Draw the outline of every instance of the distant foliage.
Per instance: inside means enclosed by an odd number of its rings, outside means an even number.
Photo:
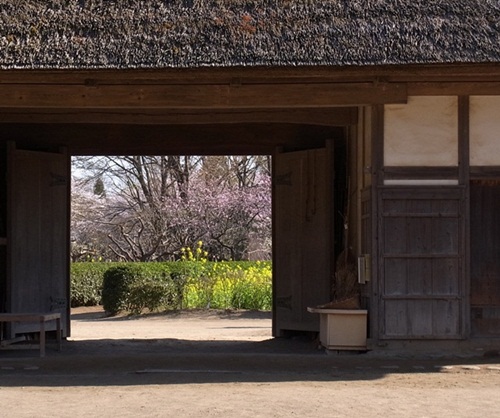
[[[181,249],[201,239],[212,260],[246,260],[269,259],[271,252],[271,193],[270,156],[109,156],[105,157],[74,157],[73,162],[74,174],[72,192],[71,256],[73,261],[86,261],[103,259],[107,261],[145,262],[154,261],[175,261],[181,257]]]

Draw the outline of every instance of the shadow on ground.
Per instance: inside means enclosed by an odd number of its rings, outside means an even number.
[[[380,379],[391,373],[435,373],[450,365],[498,363],[500,359],[470,358],[466,359],[452,358],[436,360],[426,359],[400,359],[373,357],[369,354],[346,354],[328,353],[317,349],[311,341],[300,339],[272,339],[263,342],[211,341],[187,341],[166,339],[162,340],[112,340],[66,341],[60,353],[50,344],[45,358],[33,357],[38,352],[26,350],[0,353],[0,377],[2,386],[9,387],[44,386],[111,386],[174,384],[199,384],[239,382],[283,382],[368,381]]]
[[[48,342],[46,358],[39,358],[36,350],[20,349],[0,351],[0,384],[6,387],[51,386],[55,387],[78,386],[117,386],[197,383],[201,384],[239,382],[287,382],[370,381],[380,379],[392,373],[435,373],[450,365],[499,364],[499,355],[489,358],[481,357],[413,358],[401,357],[387,353],[328,352],[319,347],[318,340],[310,335],[300,335],[288,338],[270,338],[259,341],[229,340],[194,340],[170,338],[143,339],[115,338],[64,341],[61,353],[57,351],[53,341]],[[105,317],[102,312],[90,312],[74,315],[73,320],[94,322],[98,327],[101,322],[133,320],[129,317]],[[260,319],[269,313],[254,312],[228,313],[222,311],[209,314],[237,320],[239,314],[251,319]],[[173,312],[168,314],[173,318],[180,313]],[[234,328],[241,328],[235,320]]]

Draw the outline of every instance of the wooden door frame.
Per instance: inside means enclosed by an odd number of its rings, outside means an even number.
[[[471,175],[470,158],[470,128],[469,123],[470,114],[469,97],[470,92],[452,87],[445,91],[439,89],[437,85],[413,84],[409,91],[409,95],[456,95],[458,99],[458,130],[457,134],[458,142],[458,165],[456,169],[444,169],[436,170],[432,168],[409,168],[396,173],[412,176],[417,172],[433,178],[437,177],[446,178],[457,176],[459,185],[463,190],[463,196],[461,202],[461,211],[463,215],[463,221],[461,227],[464,240],[463,273],[463,280],[461,281],[463,300],[461,314],[463,323],[461,324],[462,338],[469,338],[471,326],[470,315],[470,209],[470,179]],[[377,254],[372,259],[372,308],[370,314],[370,325],[371,336],[375,341],[381,339],[381,323],[383,319],[380,315],[381,280],[380,263],[381,251],[379,226],[382,221],[380,211],[380,193],[384,185],[384,179],[393,175],[395,170],[384,166],[384,104],[372,106],[372,164],[371,168],[372,180],[371,192],[372,196],[372,242],[373,254]],[[487,173],[500,175],[500,170],[492,168],[481,170],[471,170],[476,175]]]

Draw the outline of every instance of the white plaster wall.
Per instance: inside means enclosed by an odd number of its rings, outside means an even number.
[[[470,165],[475,166],[500,166],[500,96],[470,96]]]
[[[384,165],[389,166],[458,166],[458,96],[410,96],[407,104],[385,105],[384,128]]]

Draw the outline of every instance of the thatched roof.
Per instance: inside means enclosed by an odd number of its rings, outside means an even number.
[[[334,66],[391,64],[500,62],[500,0],[156,0],[0,0],[0,68],[146,68],[220,66],[277,66],[322,65]]]

